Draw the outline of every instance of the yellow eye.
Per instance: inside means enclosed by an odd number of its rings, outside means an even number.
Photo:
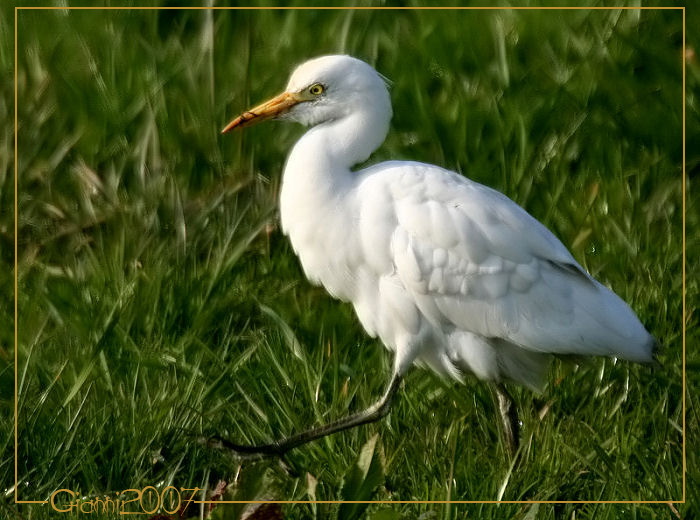
[[[309,92],[313,95],[317,96],[323,93],[324,89],[323,85],[318,83],[313,85],[309,88]]]

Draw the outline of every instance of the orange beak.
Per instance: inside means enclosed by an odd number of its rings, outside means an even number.
[[[247,111],[237,117],[224,127],[221,133],[224,134],[234,129],[249,126],[262,121],[280,116],[286,112],[295,105],[304,100],[296,93],[283,92],[283,93],[258,106]]]

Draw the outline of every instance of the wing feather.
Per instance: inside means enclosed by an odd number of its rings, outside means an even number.
[[[588,275],[556,237],[522,208],[500,193],[452,172],[430,165],[402,162],[381,164],[381,175],[369,168],[366,183],[360,183],[360,197],[379,191],[387,195],[387,206],[393,211],[390,241],[393,272],[414,297],[417,306],[436,328],[448,324],[458,330],[506,341],[531,351],[564,354],[605,354],[644,360],[650,356],[651,338],[629,307],[615,295]]]

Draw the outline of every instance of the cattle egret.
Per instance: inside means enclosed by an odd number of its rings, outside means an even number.
[[[326,425],[263,446],[243,446],[224,441],[224,445],[242,454],[280,455],[311,440],[385,417],[402,377],[413,363],[427,367],[441,375],[461,382],[466,372],[495,383],[506,439],[511,450],[517,445],[518,423],[512,402],[502,383],[509,380],[539,390],[552,355],[592,355],[613,356],[637,362],[650,362],[655,341],[625,302],[589,275],[550,231],[505,195],[438,166],[408,161],[389,161],[355,171],[352,167],[366,160],[385,139],[393,111],[385,79],[368,64],[351,56],[327,55],[305,62],[294,71],[283,93],[235,118],[221,133],[272,118],[295,121],[311,127],[293,147],[284,169],[280,199],[281,222],[310,282],[321,285],[334,297],[352,303],[363,328],[394,353],[393,373],[383,397],[368,409]]]

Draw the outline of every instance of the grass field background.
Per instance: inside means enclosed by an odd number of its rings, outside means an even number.
[[[212,488],[221,479],[231,482],[226,498],[249,500],[678,500],[682,498],[682,16],[680,11],[70,11],[19,11],[17,64],[18,138],[18,488],[20,500],[44,500],[63,487],[87,498],[145,486]],[[387,141],[370,160],[411,159],[446,166],[505,193],[550,228],[590,272],[626,300],[662,344],[657,369],[599,358],[579,367],[556,361],[542,395],[512,387],[523,420],[521,462],[513,468],[504,452],[494,402],[487,386],[474,379],[458,386],[417,368],[408,374],[389,419],[330,437],[289,453],[284,466],[275,460],[245,464],[197,443],[197,436],[216,433],[239,442],[267,441],[366,407],[381,394],[392,366],[389,352],[363,332],[351,309],[308,283],[278,223],[277,196],[285,155],[304,129],[277,121],[221,137],[220,128],[242,110],[282,90],[295,64],[325,53],[350,53],[371,63],[391,81],[395,115]],[[0,101],[4,129],[0,141],[0,252],[3,260],[0,340],[2,413],[0,474],[8,518],[54,517],[48,506],[14,506],[13,403],[13,86],[5,80]],[[426,504],[347,506],[282,505],[284,518],[642,518],[677,517],[664,505],[460,505]],[[698,228],[696,197],[687,197],[688,254],[688,385],[698,390],[697,318]],[[698,57],[687,53],[688,194],[698,171]],[[699,499],[697,392],[688,391],[688,504],[676,506],[685,519],[696,513],[689,502]],[[2,77],[12,77],[13,10],[4,4],[0,13]],[[218,518],[236,518],[240,507],[215,508]]]

